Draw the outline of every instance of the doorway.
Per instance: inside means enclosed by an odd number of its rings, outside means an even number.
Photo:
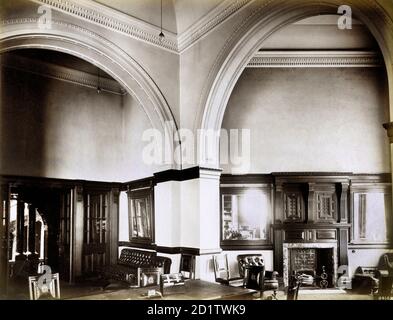
[[[66,187],[54,187],[15,182],[11,183],[2,185],[2,194],[1,204],[2,221],[0,230],[1,242],[0,268],[1,274],[1,294],[15,298],[22,297],[25,293],[28,276],[37,274],[41,265],[50,266],[52,273],[59,272],[61,280],[69,281],[69,265],[70,257],[69,253],[70,209],[70,189]]]

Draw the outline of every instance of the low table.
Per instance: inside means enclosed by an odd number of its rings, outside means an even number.
[[[162,297],[154,298],[160,300],[229,300],[233,299],[240,300],[250,300],[254,298],[253,295],[257,291],[238,287],[232,287],[200,280],[187,280],[184,286],[184,290],[179,293],[170,293],[166,294]],[[159,286],[149,286],[151,287],[121,289],[121,290],[74,298],[72,300],[140,300],[153,299],[146,296],[148,290],[155,290],[159,291]]]

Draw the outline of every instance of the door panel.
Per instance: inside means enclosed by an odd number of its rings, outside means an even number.
[[[0,185],[0,296],[7,293],[8,284],[9,268],[9,249],[9,234],[8,230],[9,224],[9,198],[8,185]]]
[[[62,195],[61,202],[60,220],[59,239],[59,271],[63,280],[70,281],[70,271],[71,267],[70,262],[70,258],[71,254],[70,250],[71,236],[71,215],[72,193],[69,189]]]
[[[85,196],[84,225],[84,234],[83,257],[82,268],[84,276],[95,275],[107,264],[109,249],[107,238],[108,238],[107,231],[108,208],[109,192],[104,192],[100,193],[94,192],[87,192]]]

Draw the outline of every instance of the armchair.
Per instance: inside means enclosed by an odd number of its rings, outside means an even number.
[[[279,272],[273,271],[265,271],[265,265],[262,254],[246,254],[244,255],[238,255],[237,260],[238,260],[239,272],[240,276],[244,279],[243,285],[248,288],[260,290],[261,294],[265,291],[273,290],[273,294],[271,298],[276,299],[277,291],[279,287],[279,283],[277,277]]]

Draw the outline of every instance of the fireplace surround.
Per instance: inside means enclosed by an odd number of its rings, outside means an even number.
[[[291,264],[291,251],[292,253],[296,250],[305,249],[303,255],[304,255],[302,264],[300,263],[303,267],[311,270],[311,264],[315,264],[313,267],[317,275],[319,273],[322,267],[320,264],[318,267],[317,254],[318,250],[325,249],[331,249],[332,259],[332,266],[325,266],[328,271],[328,274],[331,274],[330,280],[329,287],[334,287],[336,283],[337,279],[338,258],[337,257],[337,243],[283,243],[283,276],[284,286],[288,286],[289,280],[289,274],[291,273],[293,266],[293,260]],[[315,258],[307,254],[313,252],[306,249],[315,249]]]

